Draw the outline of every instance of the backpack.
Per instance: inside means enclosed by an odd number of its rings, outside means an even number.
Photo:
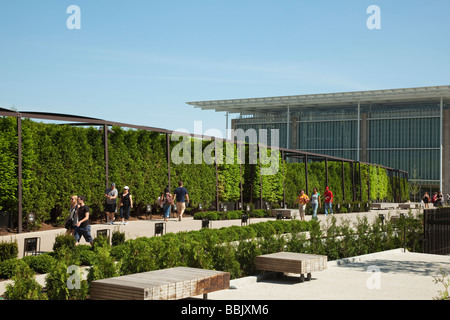
[[[165,201],[164,199],[164,204],[168,205],[172,205],[173,203],[173,199],[171,194],[169,193],[167,194],[165,194],[164,197]]]

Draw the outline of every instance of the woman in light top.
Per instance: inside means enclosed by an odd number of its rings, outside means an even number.
[[[311,195],[311,201],[310,201],[313,211],[313,215],[312,219],[318,220],[317,219],[317,209],[321,207],[320,194],[317,189],[316,187],[313,188],[313,192]]]

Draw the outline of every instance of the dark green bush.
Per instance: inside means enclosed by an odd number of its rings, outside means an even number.
[[[82,280],[81,272],[78,268],[79,275],[76,275],[74,269],[71,274],[68,266],[73,266],[62,260],[58,260],[54,267],[47,275],[45,280],[48,298],[51,300],[85,300],[88,293],[88,284],[86,280]],[[68,283],[69,283],[73,286],[69,287]],[[76,265],[74,265],[76,269]]]
[[[0,242],[0,263],[3,261],[10,259],[17,258],[18,254],[18,245],[17,241],[12,241],[10,242]]]
[[[44,254],[46,253],[35,256],[32,255],[24,257],[22,260],[27,263],[32,270],[37,273],[44,274],[49,272],[52,268],[56,262],[55,258],[50,255],[51,254]]]
[[[42,293],[42,287],[35,279],[35,275],[28,265],[24,264],[18,264],[13,277],[14,284],[8,284],[5,291],[4,295],[6,299],[11,300],[43,300],[47,299],[47,295]]]
[[[75,249],[75,245],[76,241],[74,237],[71,235],[59,235],[55,237],[55,241],[53,245],[53,251],[57,252],[60,248],[64,247],[73,250]]]
[[[16,273],[19,267],[23,267],[24,266],[28,267],[28,265],[21,259],[13,258],[15,259],[9,259],[4,261],[0,263],[0,278],[8,279],[13,277]]]
[[[125,232],[121,232],[121,231],[117,229],[113,231],[112,235],[111,244],[113,247],[116,246],[123,244],[125,241]]]
[[[119,275],[119,271],[117,266],[114,260],[109,251],[107,247],[98,247],[95,251],[94,258],[91,266],[88,273],[87,280],[89,284],[93,281],[102,279],[115,277]]]

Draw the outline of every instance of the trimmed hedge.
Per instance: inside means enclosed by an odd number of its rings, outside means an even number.
[[[105,165],[104,134],[96,128],[40,123],[27,119],[22,119],[23,191],[23,213],[36,212],[36,226],[45,221],[62,225],[68,215],[70,194],[84,195],[91,210],[91,218],[96,219],[104,216]],[[177,182],[180,178],[189,192],[192,208],[197,208],[200,203],[206,209],[216,202],[216,176],[218,184],[217,190],[220,202],[232,202],[240,200],[240,186],[242,181],[244,202],[249,203],[259,201],[261,191],[263,200],[276,204],[283,200],[283,185],[286,192],[286,202],[291,206],[300,190],[305,188],[304,164],[287,163],[277,154],[272,155],[278,158],[278,170],[272,175],[260,175],[260,157],[256,157],[256,164],[249,164],[249,146],[245,147],[245,161],[241,166],[237,161],[237,149],[234,144],[231,149],[227,143],[216,142],[219,147],[215,155],[211,146],[215,142],[184,137],[170,142],[171,154],[183,154],[182,145],[194,152],[185,155],[189,163],[175,163],[171,160],[172,193],[176,187]],[[109,157],[109,182],[115,182],[119,190],[128,185],[134,201],[134,214],[144,213],[147,204],[153,204],[168,184],[168,174],[165,135],[142,130],[129,130],[113,126],[114,133],[108,135]],[[0,195],[0,210],[7,211],[17,216],[18,187],[17,166],[17,123],[13,117],[0,117]],[[392,187],[385,170],[361,165],[363,201],[367,201],[367,181],[370,180],[371,199],[392,199]],[[342,198],[341,183],[341,164],[329,161],[329,183],[337,202],[347,201],[352,192],[349,164],[345,164],[345,185],[346,199]],[[321,191],[325,188],[324,162],[308,163],[308,176],[310,189],[315,186]],[[222,162],[217,165],[217,177],[215,165],[197,157],[208,152]],[[402,180],[402,196],[407,199],[408,185]],[[234,152],[232,164],[227,163],[227,149]],[[359,171],[355,170],[355,181],[359,182]],[[261,168],[266,169],[271,165],[263,162]],[[357,195],[361,189],[357,184]],[[80,149],[83,156],[77,156]]]

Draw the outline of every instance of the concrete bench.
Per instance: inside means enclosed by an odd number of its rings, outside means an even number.
[[[311,273],[317,271],[321,271],[327,268],[327,256],[323,255],[306,254],[289,252],[280,252],[257,256],[255,261],[257,270],[300,274],[300,281],[303,282],[305,278],[305,273],[307,281],[311,279]]]
[[[271,212],[271,216],[273,216],[277,217],[277,215],[280,215],[283,219],[290,218],[291,218],[296,214],[292,211],[295,211],[295,209],[272,209]],[[298,211],[297,209],[297,213],[298,215]]]
[[[152,271],[105,279],[93,281],[90,285],[90,299],[95,300],[174,300],[187,298],[199,295],[206,299],[208,293],[225,289],[229,289],[230,283],[230,274],[226,272],[201,269],[184,267],[176,267],[172,268]]]
[[[381,203],[371,203],[370,205],[370,209],[381,209],[382,207],[381,208]]]
[[[412,209],[413,207],[413,205],[409,203],[399,203],[398,208],[401,209]]]

